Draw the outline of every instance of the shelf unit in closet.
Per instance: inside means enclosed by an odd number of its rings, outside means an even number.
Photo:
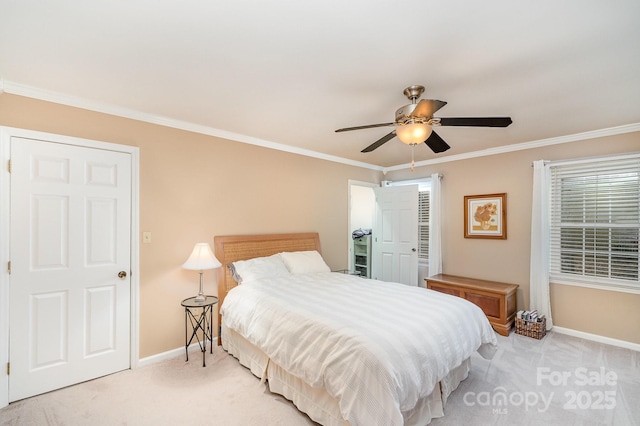
[[[353,239],[353,263],[355,271],[358,271],[362,277],[371,278],[371,235],[365,235],[361,237]]]

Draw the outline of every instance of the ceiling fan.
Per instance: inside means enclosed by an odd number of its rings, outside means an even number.
[[[403,143],[414,146],[423,142],[435,153],[443,152],[451,148],[437,133],[432,130],[432,126],[464,126],[487,127],[508,127],[512,122],[511,117],[454,117],[450,118],[440,117],[434,117],[433,114],[448,103],[444,101],[427,99],[418,100],[424,91],[424,87],[420,85],[413,85],[406,88],[403,93],[412,103],[396,110],[394,122],[367,125],[337,129],[335,132],[340,132],[380,127],[394,126],[395,129],[361,151],[362,153],[371,152],[397,136]]]

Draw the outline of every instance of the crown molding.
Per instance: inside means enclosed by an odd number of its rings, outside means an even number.
[[[309,150],[206,126],[147,113],[47,90],[0,79],[0,93],[8,93],[121,117],[216,137],[310,157],[382,172],[386,174],[391,171],[410,169],[412,164],[404,164],[388,167],[384,167]],[[501,154],[596,138],[640,131],[640,122],[621,126],[522,143],[493,148],[461,154],[445,156],[433,159],[415,162],[414,167],[419,167],[448,162]]]
[[[555,145],[579,141],[640,131],[640,122],[631,124],[591,131],[557,137],[527,142],[460,154],[441,157],[429,160],[416,162],[413,168],[441,163],[456,161],[495,155],[524,150],[539,148],[551,145]],[[410,169],[412,164],[408,163],[406,164],[383,168],[383,175],[391,171]]]
[[[382,171],[383,167],[301,148],[291,146],[271,141],[197,124],[142,112],[113,105],[94,101],[57,92],[42,89],[0,79],[0,94],[3,90],[7,93],[41,100],[92,111],[159,125],[239,142],[324,160],[378,171]]]

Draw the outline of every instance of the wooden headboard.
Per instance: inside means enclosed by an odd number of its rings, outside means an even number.
[[[228,264],[236,261],[268,256],[282,252],[306,251],[313,250],[321,251],[318,233],[291,233],[287,234],[244,235],[228,236],[214,236],[215,255],[223,266],[218,269],[218,296],[219,300],[218,309],[219,312],[226,295],[230,290],[238,285],[233,278],[227,266]],[[221,315],[218,313],[218,324],[221,325]],[[218,344],[221,344],[220,332],[218,332]]]

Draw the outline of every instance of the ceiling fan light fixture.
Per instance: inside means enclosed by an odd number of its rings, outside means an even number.
[[[432,126],[424,123],[418,123],[410,122],[401,125],[396,128],[396,134],[399,140],[405,144],[410,145],[414,145],[422,143],[431,135],[432,131]]]
[[[424,86],[414,85],[405,89],[404,94],[412,102],[396,110],[394,122],[373,124],[361,126],[341,128],[334,131],[340,132],[381,127],[394,127],[394,130],[379,139],[365,148],[360,152],[365,153],[373,151],[396,137],[402,142],[413,147],[424,142],[435,154],[447,151],[450,147],[437,133],[432,131],[432,126],[460,126],[483,127],[508,127],[512,122],[511,117],[434,117],[434,114],[447,104],[447,102],[434,99],[419,99],[424,90]]]

